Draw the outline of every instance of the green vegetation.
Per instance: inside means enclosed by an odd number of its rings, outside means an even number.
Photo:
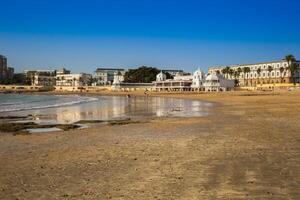
[[[247,85],[249,84],[247,83],[246,85],[245,82],[246,74],[249,73],[250,73],[250,68],[249,67],[245,67],[242,69],[244,76],[244,86]]]
[[[282,83],[283,82],[283,78],[285,75],[284,70],[285,72],[285,68],[284,67],[280,67],[279,71],[280,69],[281,82]]]
[[[133,121],[130,119],[127,119],[123,120],[112,120],[108,122],[109,124],[113,126],[117,125],[121,125],[134,124],[140,123],[140,121]]]
[[[271,73],[273,71],[273,67],[272,66],[268,66],[269,79],[269,83],[270,83]]]
[[[294,56],[292,55],[289,55],[285,56],[285,59],[288,63],[288,67],[285,69],[288,70],[291,72],[291,77],[294,84],[295,86],[296,82],[296,81],[294,77],[295,75],[298,71],[298,66],[297,68],[296,63],[294,63],[296,60]]]
[[[230,74],[230,67],[226,66],[228,67],[223,68],[221,72],[223,73],[221,74],[224,74],[227,79],[228,77],[229,72]]]
[[[142,66],[137,69],[131,69],[126,72],[124,78],[125,81],[123,82],[132,83],[151,83],[151,82],[156,80],[156,76],[160,71],[156,68],[144,66]]]
[[[5,132],[17,134],[24,134],[29,133],[25,130],[28,129],[47,128],[57,128],[61,129],[65,131],[73,129],[76,129],[80,127],[79,125],[71,124],[58,124],[44,125],[40,125],[33,122],[26,122],[22,123],[6,123],[0,124],[0,130],[1,132]]]
[[[261,72],[261,70],[260,66],[257,70],[257,74],[258,82],[261,82],[259,80]]]
[[[136,123],[140,123],[140,121],[134,121],[129,118],[125,118],[127,119],[111,120],[81,120],[76,122],[75,124],[87,124],[104,123],[108,123],[108,124],[113,126],[116,125],[123,125]]]
[[[9,85],[9,84],[24,85],[29,84],[26,82],[26,78],[24,74],[22,73],[16,73],[16,75],[15,73],[11,79],[8,79],[0,80],[0,84]]]

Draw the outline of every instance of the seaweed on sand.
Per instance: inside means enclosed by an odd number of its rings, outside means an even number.
[[[0,130],[1,132],[5,132],[19,134],[28,134],[28,130],[27,132],[26,129],[47,128],[58,128],[63,130],[64,131],[70,130],[72,129],[76,129],[80,127],[79,125],[71,124],[58,124],[42,125],[32,122],[25,122],[21,123],[4,123],[0,124]]]

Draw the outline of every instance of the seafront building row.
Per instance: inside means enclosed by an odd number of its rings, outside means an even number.
[[[294,83],[292,82],[299,83],[300,81],[300,61],[295,60],[290,62],[284,59],[278,61],[266,62],[251,64],[242,64],[226,66],[212,67],[209,68],[208,73],[212,74],[217,73],[223,74],[227,78],[231,80],[236,80],[240,86],[244,87],[251,86],[256,86],[264,84],[288,83]],[[289,69],[292,67],[296,70],[292,71]]]
[[[226,66],[210,67],[206,75],[200,68],[192,74],[186,73],[182,70],[162,70],[157,75],[156,80],[150,83],[126,83],[124,78],[126,70],[122,68],[97,68],[93,75],[85,73],[71,73],[71,71],[64,68],[57,70],[25,70],[23,74],[26,84],[37,88],[42,87],[54,88],[57,90],[66,91],[99,90],[104,89],[125,91],[138,89],[160,91],[226,91],[231,90],[235,87],[261,87],[265,85],[272,87],[278,84],[295,84],[300,82],[300,61],[283,59],[278,61],[258,63],[254,64],[242,64]],[[7,67],[7,60],[4,56],[0,56],[0,79],[3,85],[4,80],[12,77],[13,68]],[[169,77],[167,78],[167,73]]]

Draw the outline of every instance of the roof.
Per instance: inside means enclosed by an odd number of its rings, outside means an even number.
[[[279,63],[286,62],[286,60],[284,59],[280,60],[274,61],[265,62],[261,62],[249,64],[241,64],[227,65],[230,67],[235,67],[246,66],[259,65],[264,64]],[[209,71],[210,70],[216,69],[214,70],[221,69],[226,67],[228,66],[216,66],[214,67],[209,67]],[[300,62],[299,60],[294,61],[296,62]]]
[[[160,71],[167,72],[183,72],[183,70],[173,70],[163,69]]]
[[[24,70],[24,73],[31,72],[51,72],[53,73],[57,70]]]
[[[223,76],[221,75],[215,74],[211,74],[207,76],[205,80],[208,81],[219,80],[223,78]]]
[[[125,71],[125,69],[119,68],[97,68],[96,71]]]

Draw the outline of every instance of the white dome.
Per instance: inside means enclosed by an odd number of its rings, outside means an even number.
[[[220,78],[220,75],[215,74],[211,74],[206,77],[206,81],[215,81],[220,80],[221,76]]]
[[[204,76],[204,72],[201,70],[199,69],[194,72],[194,76],[200,76],[200,77]]]

